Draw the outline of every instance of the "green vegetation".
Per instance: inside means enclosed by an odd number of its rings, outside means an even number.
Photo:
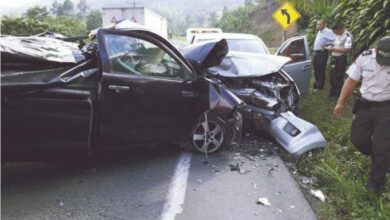
[[[239,7],[233,10],[224,10],[221,18],[215,24],[215,26],[220,27],[224,32],[243,33],[253,34],[258,36],[269,46],[278,46],[282,40],[282,35],[283,31],[276,22],[272,19],[272,13],[279,7],[277,0],[256,0],[258,1],[246,0],[244,6]],[[287,34],[291,36],[295,34],[295,30],[294,28]],[[215,23],[215,19],[213,19]]]
[[[306,28],[309,41],[312,43],[314,41],[315,31],[315,20],[322,18],[328,20],[328,26],[331,26],[336,23],[341,23],[345,25],[347,29],[352,33],[354,45],[352,53],[352,57],[357,57],[362,51],[374,46],[376,42],[381,36],[390,35],[390,0],[291,0],[291,1],[305,17],[307,21],[305,22],[299,22],[302,30]],[[278,1],[283,2],[283,0]]]
[[[7,35],[25,36],[37,34],[46,31],[50,31],[63,34],[63,35],[68,36],[86,35],[88,31],[102,26],[102,16],[99,10],[95,10],[89,11],[88,7],[85,0],[81,0],[77,6],[78,8],[78,13],[74,8],[72,1],[66,0],[62,4],[57,1],[54,1],[49,12],[47,8],[45,7],[34,6],[27,10],[23,16],[3,16],[1,19],[1,33]]]
[[[352,52],[355,58],[357,56],[363,51],[372,46],[383,36],[390,35],[390,0],[342,0],[338,6],[333,10],[332,15],[338,23],[339,22],[344,23],[348,28],[354,37],[355,45]]]
[[[328,90],[313,92],[310,95],[303,98],[301,104],[301,116],[319,127],[328,142],[326,149],[316,151],[311,154],[305,156],[297,166],[298,171],[301,175],[308,176],[315,176],[319,180],[315,186],[323,191],[326,195],[327,199],[325,203],[320,203],[313,206],[317,212],[319,219],[328,220],[347,220],[351,219],[372,220],[380,220],[390,219],[390,180],[387,185],[387,190],[379,197],[374,196],[367,191],[365,186],[370,168],[370,159],[356,150],[350,142],[350,126],[352,119],[351,107],[352,103],[352,98],[349,101],[343,117],[338,120],[332,119],[332,113],[333,109],[336,104],[336,100],[330,100],[326,98]]]
[[[332,112],[337,100],[331,100],[325,99],[328,92],[326,88],[324,91],[313,92],[308,96],[303,98],[301,104],[301,116],[319,127],[328,142],[327,147],[323,150],[316,151],[304,157],[297,167],[299,174],[306,176],[314,176],[319,179],[315,187],[323,190],[327,197],[327,201],[314,206],[320,219],[329,220],[347,220],[351,219],[372,220],[390,219],[390,180],[387,185],[387,190],[379,198],[371,194],[364,188],[370,169],[371,160],[358,152],[350,142],[350,126],[353,116],[351,112],[352,98],[349,102],[344,115],[339,121],[332,118]],[[353,36],[354,46],[351,57],[355,58],[362,51],[374,46],[379,37],[390,34],[390,0],[290,0],[308,21],[299,22],[300,29],[305,29],[312,46],[315,34],[315,21],[320,18],[326,19],[329,27],[335,23],[343,23]]]

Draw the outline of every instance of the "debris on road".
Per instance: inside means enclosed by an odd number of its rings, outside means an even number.
[[[249,155],[245,155],[243,156],[254,162],[256,161],[256,158],[252,157],[254,156]]]
[[[229,164],[230,170],[231,171],[237,171],[241,174],[245,174],[249,172],[249,170],[245,170],[242,168],[241,167],[239,163],[235,163],[237,164]]]
[[[274,167],[270,167],[268,173],[269,176],[272,176],[272,172],[276,169]]]
[[[317,178],[315,177],[310,177],[302,176],[301,178],[301,182],[306,185],[310,185],[314,184],[317,180]]]
[[[258,198],[257,203],[258,204],[260,204],[266,206],[270,206],[271,205],[268,199],[264,197],[260,197],[262,198]]]
[[[196,181],[199,183],[202,183],[202,180],[200,179]]]
[[[255,182],[252,182],[252,185],[255,191],[257,190],[257,187]]]
[[[64,203],[62,201],[60,201],[59,206],[62,206],[60,207],[64,206]]]
[[[320,201],[325,202],[325,196],[321,190],[315,190],[311,189],[310,192],[313,196],[317,197]]]

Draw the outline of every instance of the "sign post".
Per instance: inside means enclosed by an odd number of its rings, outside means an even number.
[[[295,8],[292,4],[286,1],[286,2],[281,5],[272,15],[273,18],[279,25],[283,30],[283,41],[287,40],[286,39],[286,31],[293,26],[296,22],[301,16],[300,14]]]

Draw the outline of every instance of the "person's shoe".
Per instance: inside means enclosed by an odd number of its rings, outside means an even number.
[[[368,191],[371,193],[378,195],[381,194],[384,186],[384,184],[378,184],[373,181],[374,180],[369,179],[367,182],[366,186]]]

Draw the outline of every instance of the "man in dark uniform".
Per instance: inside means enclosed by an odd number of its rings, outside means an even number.
[[[361,97],[355,101],[354,111],[355,117],[351,126],[351,140],[360,152],[371,157],[372,161],[372,167],[369,179],[367,183],[368,190],[375,193],[380,193],[384,186],[386,179],[386,175],[389,171],[390,165],[390,35],[380,39],[376,48],[363,52],[349,68],[347,71],[348,77],[344,84],[337,104],[334,110],[334,115],[337,119],[342,115],[345,101],[351,94],[358,83],[361,79],[362,83],[360,89]]]

